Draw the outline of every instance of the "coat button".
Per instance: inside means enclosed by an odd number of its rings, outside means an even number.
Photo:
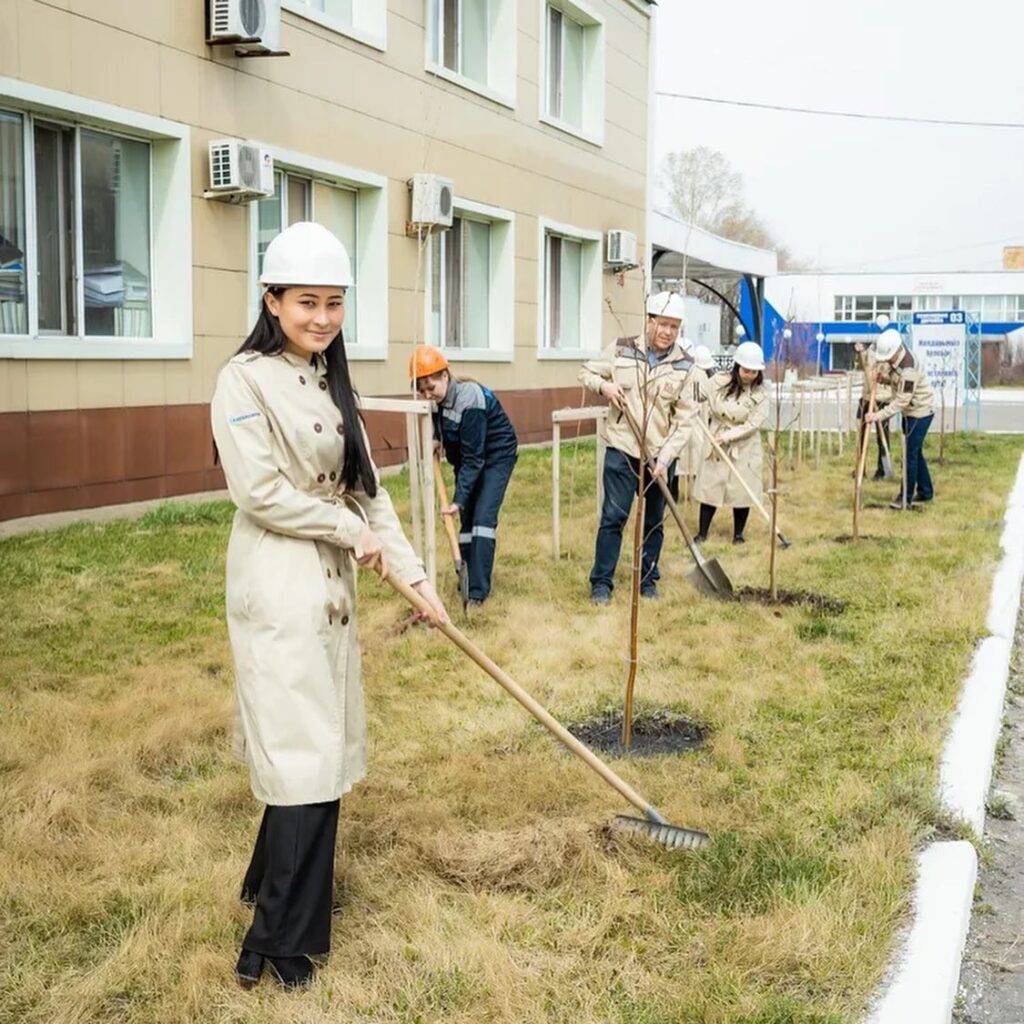
[[[336,472],[332,470],[329,474],[329,478],[331,481],[335,481],[337,476]]]
[[[346,615],[341,618],[341,625],[345,626],[347,625],[349,621],[349,617]]]
[[[305,385],[306,384],[306,380],[304,376],[300,375],[298,379],[301,385]]]
[[[325,474],[321,473],[317,475],[317,482],[319,483],[323,483],[326,479],[326,478]]]
[[[328,386],[326,382],[321,380],[319,383],[319,387],[320,389],[326,391]]]
[[[314,431],[317,433],[321,433],[323,429],[322,425],[319,423],[315,423],[313,426]]]
[[[340,435],[344,433],[344,429],[342,424],[338,424],[336,428],[337,433]]]
[[[328,617],[329,625],[333,625],[333,616],[329,613]]]
[[[326,571],[327,578],[331,578],[332,577],[332,573],[329,567]]]

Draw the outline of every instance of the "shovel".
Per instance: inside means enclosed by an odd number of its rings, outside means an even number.
[[[384,580],[431,622],[472,660],[498,683],[571,752],[581,759],[622,796],[643,814],[643,818],[621,815],[614,817],[613,826],[619,829],[641,834],[672,850],[702,848],[711,842],[710,836],[703,831],[672,825],[640,794],[623,780],[603,761],[564,727],[537,701],[451,623],[437,623],[432,608],[410,585],[388,573]]]
[[[697,566],[685,573],[685,577],[699,592],[718,598],[731,599],[734,595],[734,589],[730,579],[715,558],[707,559],[691,535],[664,479],[660,476],[655,477],[669,509]],[[623,405],[623,411],[630,429],[642,450],[643,446],[639,427],[628,408]],[[653,478],[655,469],[654,460],[647,460]]]
[[[458,578],[459,591],[462,602],[464,614],[467,609],[469,597],[469,586],[468,567],[461,556],[461,552],[452,517],[447,515],[441,515],[448,540],[456,573]],[[434,460],[434,468],[436,484],[441,507],[445,508],[449,504],[446,487],[439,457],[435,453]]]

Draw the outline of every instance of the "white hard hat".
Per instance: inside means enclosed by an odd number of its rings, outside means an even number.
[[[881,332],[878,337],[875,345],[876,355],[879,361],[888,361],[896,354],[902,344],[901,336],[898,330],[894,328],[889,328]]]
[[[734,362],[747,370],[763,371],[765,367],[763,352],[760,345],[752,341],[745,341],[738,346],[734,354]]]
[[[695,347],[693,354],[695,363],[697,367],[703,370],[710,370],[715,368],[715,362],[709,348],[703,345]]]
[[[312,222],[298,222],[285,229],[272,240],[266,249],[260,283],[265,286],[351,287],[353,283],[351,261],[348,252],[336,236],[323,226]]]
[[[648,296],[646,309],[648,315],[676,319],[682,322],[685,318],[685,305],[682,297],[677,293],[664,291]]]

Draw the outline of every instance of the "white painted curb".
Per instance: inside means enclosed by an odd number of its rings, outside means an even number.
[[[988,636],[979,646],[974,655],[971,670],[963,686],[954,724],[943,752],[940,769],[940,801],[953,815],[969,824],[980,838],[984,828],[986,798],[991,780],[996,746],[1001,728],[1006,685],[1011,651],[1011,641],[1001,636]]]
[[[931,844],[918,856],[918,875],[914,899],[914,921],[893,980],[868,1018],[867,1024],[926,1024],[949,1021],[957,992],[961,959],[969,927],[978,860],[973,845],[964,841]]]
[[[940,802],[951,814],[969,824],[979,837],[983,834],[986,802],[1002,720],[1011,653],[1024,579],[1024,456],[1008,501],[1001,543],[1004,555],[994,577],[986,624],[989,634],[976,649],[941,759],[939,789]],[[971,842],[932,843],[919,857],[913,917],[903,945],[896,956],[886,986],[867,1019],[867,1024],[950,1024],[959,981],[962,954],[969,928],[978,858]]]

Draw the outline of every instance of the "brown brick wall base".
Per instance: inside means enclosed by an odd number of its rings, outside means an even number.
[[[208,405],[188,405],[0,414],[0,521],[26,516],[146,500],[224,488],[223,472],[215,466]],[[590,395],[583,399],[578,387],[497,392],[515,425],[522,444],[550,440],[551,434],[550,414],[554,409],[592,403]],[[382,467],[407,461],[404,417],[369,413],[367,421],[374,458]],[[593,433],[593,423],[581,424],[580,434]],[[562,436],[574,437],[573,424],[567,424]]]

